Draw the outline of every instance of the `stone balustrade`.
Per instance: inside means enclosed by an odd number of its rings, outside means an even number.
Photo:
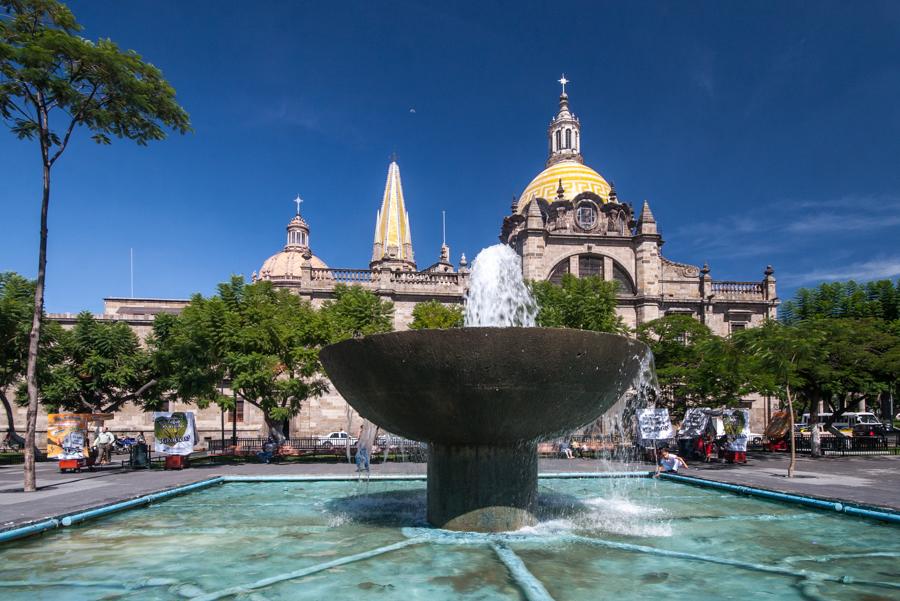
[[[723,281],[722,281],[711,281],[711,291],[713,294],[730,297],[736,297],[752,299],[765,299],[765,288],[762,282]]]

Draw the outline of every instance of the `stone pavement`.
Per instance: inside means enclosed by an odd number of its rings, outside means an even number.
[[[230,465],[200,466],[180,471],[146,470],[131,470],[107,466],[94,472],[59,474],[56,463],[38,463],[38,492],[22,493],[22,466],[0,466],[0,530],[50,517],[71,513],[222,475],[355,475],[355,466],[345,463],[294,463],[266,465],[253,463]],[[797,475],[793,480],[786,479],[787,457],[783,454],[753,454],[747,465],[709,464],[692,463],[684,475],[850,502],[900,510],[900,456],[851,457],[818,459],[799,458]],[[651,470],[650,464],[630,465],[587,459],[541,459],[540,473]],[[389,463],[372,465],[372,474],[425,474],[425,463]]]

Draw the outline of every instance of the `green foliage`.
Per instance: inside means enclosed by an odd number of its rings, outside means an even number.
[[[376,295],[358,285],[348,286],[340,284],[335,286],[333,292],[335,299],[327,301],[323,304],[321,311],[328,324],[331,331],[331,341],[338,341],[350,338],[391,331],[393,327],[393,316],[394,310],[393,303],[389,301],[383,301]]]
[[[790,325],[801,321],[828,318],[851,318],[855,319],[876,318],[892,321],[900,319],[900,280],[893,284],[890,280],[882,280],[859,284],[851,280],[846,282],[823,283],[813,289],[805,288],[798,289],[793,300],[785,302],[780,311],[780,320]]]
[[[456,305],[448,306],[435,300],[431,300],[425,302],[417,303],[412,312],[413,320],[409,327],[416,330],[421,329],[444,329],[462,327],[464,321],[463,310],[461,306]]]
[[[532,281],[528,285],[539,308],[537,323],[543,327],[555,327],[581,329],[601,332],[622,333],[627,332],[627,328],[615,312],[618,283],[613,281],[607,281],[595,276],[578,278],[571,274],[564,274],[560,286],[548,281]]]
[[[6,389],[20,382],[26,372],[29,338],[32,322],[34,282],[14,273],[0,273],[0,395],[5,394]],[[52,354],[62,334],[62,329],[57,323],[44,321],[42,328],[43,332],[41,339],[42,360],[38,370],[40,376],[46,375],[46,363],[53,358]],[[17,399],[23,400],[20,394]]]
[[[59,342],[54,348],[45,378],[40,378],[40,395],[45,406],[52,410],[65,410],[79,412],[114,412],[129,400],[139,404],[151,402],[157,382],[153,376],[152,363],[149,352],[141,346],[136,335],[126,323],[97,321],[89,312],[81,312],[72,330],[60,330]]]
[[[281,423],[297,414],[307,398],[321,396],[327,389],[327,382],[322,378],[318,350],[329,342],[332,332],[331,325],[322,312],[315,311],[308,302],[287,290],[273,288],[270,282],[245,283],[242,277],[233,277],[231,281],[220,285],[216,296],[209,298],[195,296],[179,317],[161,316],[156,319],[153,342],[156,349],[156,365],[168,387],[176,391],[181,398],[196,402],[202,407],[213,401],[230,408],[233,401],[219,392],[223,381],[230,381],[230,386],[246,401],[261,409],[272,433],[278,435]]]
[[[707,405],[734,405],[750,391],[748,364],[732,339],[715,336],[707,326],[690,316],[674,314],[642,324],[637,330],[637,337],[653,350],[657,376],[661,391],[660,402],[669,408],[675,416],[682,416],[688,407]]]
[[[167,127],[182,133],[190,131],[189,117],[175,100],[175,92],[157,67],[145,62],[133,50],[123,51],[111,40],[101,39],[93,42],[77,35],[82,28],[66,6],[54,0],[0,0],[0,9],[8,15],[0,21],[0,115],[19,139],[39,139],[45,164],[52,165],[66,148],[73,130],[79,126],[88,127],[97,143],[110,144],[111,136],[130,139],[142,145],[150,141],[165,139]],[[62,128],[54,129],[51,117],[54,113],[62,118]]]

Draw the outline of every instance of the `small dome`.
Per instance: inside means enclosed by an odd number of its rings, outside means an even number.
[[[299,279],[301,275],[301,269],[306,266],[316,269],[328,269],[327,264],[319,258],[314,255],[293,248],[284,250],[272,256],[264,262],[259,272],[259,279],[266,280]]]
[[[552,164],[534,178],[520,195],[518,203],[518,212],[523,213],[529,202],[534,198],[542,198],[552,203],[557,197],[557,191],[561,180],[564,191],[563,197],[567,200],[571,200],[576,196],[584,192],[591,192],[601,197],[604,202],[608,202],[611,186],[601,175],[589,167],[574,160],[567,160]]]

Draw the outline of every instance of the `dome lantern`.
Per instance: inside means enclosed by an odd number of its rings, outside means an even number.
[[[548,127],[548,137],[549,155],[546,163],[547,167],[561,161],[575,161],[583,163],[580,145],[580,123],[577,117],[570,112],[568,96],[564,87],[570,82],[563,74],[559,82],[562,86],[562,92],[559,99],[559,111]]]

